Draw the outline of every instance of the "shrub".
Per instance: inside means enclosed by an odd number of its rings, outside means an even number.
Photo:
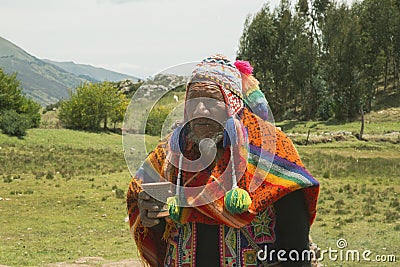
[[[152,109],[148,117],[146,122],[145,133],[149,135],[157,136],[161,135],[161,131],[164,123],[171,110],[165,106],[160,106],[153,109]]]
[[[27,189],[24,193],[25,194],[33,194],[34,192],[35,191],[31,189]]]
[[[323,178],[330,178],[331,177],[331,173],[330,170],[326,170],[323,174]]]
[[[46,173],[46,179],[54,179],[54,175],[51,171],[48,171],[47,175]]]
[[[390,202],[390,207],[399,207],[400,205],[399,201],[396,199],[394,199],[394,200]]]
[[[384,215],[385,215],[385,221],[388,222],[393,222],[397,221],[400,217],[399,213],[395,211],[391,211],[387,210]]]
[[[116,198],[120,199],[124,199],[125,197],[125,191],[121,189],[117,188],[115,191]]]
[[[26,130],[31,127],[30,118],[29,119],[27,115],[22,114],[18,114],[15,110],[7,110],[2,112],[0,119],[0,127],[3,133],[6,134],[19,137],[22,137],[26,135]]]
[[[13,181],[12,177],[8,176],[6,177],[4,177],[3,180],[4,183],[11,183]]]

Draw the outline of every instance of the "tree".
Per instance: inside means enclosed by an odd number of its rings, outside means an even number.
[[[18,113],[26,115],[28,117],[29,127],[32,128],[36,128],[40,126],[41,117],[40,113],[41,107],[38,103],[30,99],[24,97],[20,106],[17,110]]]
[[[5,73],[0,68],[0,126],[4,134],[14,135],[21,137],[26,135],[26,129],[38,127],[40,124],[41,117],[39,112],[41,108],[39,104],[30,99],[26,98],[22,93],[22,89],[19,84],[16,73],[9,75]]]
[[[400,41],[400,1],[396,1],[394,5],[393,12],[393,25],[394,25],[393,29],[394,37],[393,35],[394,47],[393,55],[394,59],[394,82],[395,88],[398,94],[400,94]]]
[[[377,93],[378,84],[383,80],[383,90],[386,94],[400,91],[400,0],[372,0],[356,1],[350,6],[336,0],[296,0],[291,7],[290,0],[281,0],[280,6],[271,13],[266,4],[254,17],[247,17],[238,52],[238,58],[252,62],[254,73],[268,99],[276,119],[327,119],[333,117],[338,120],[354,120],[364,112],[371,111],[373,99]],[[393,87],[389,85],[389,81],[393,77]]]
[[[276,53],[276,46],[278,35],[273,15],[270,11],[269,7],[266,3],[262,8],[255,16],[246,19],[242,36],[241,36],[238,53],[238,58],[250,61],[254,68],[254,75],[260,82],[260,88],[265,93],[274,112],[274,116],[277,117],[281,116],[285,110],[277,88],[276,80],[271,66],[276,60],[278,56]]]
[[[17,74],[15,73],[11,75],[6,74],[0,67],[0,110],[13,110],[17,109],[21,106],[23,99],[22,90],[19,85],[19,81],[17,79]]]
[[[372,100],[376,94],[379,80],[383,77],[384,81],[384,91],[388,86],[388,82],[390,71],[390,61],[393,61],[393,76],[396,77],[397,63],[399,59],[396,55],[396,35],[399,36],[398,30],[400,30],[398,23],[399,23],[397,9],[393,0],[366,0],[361,3],[354,4],[353,8],[360,19],[361,28],[364,47],[363,60],[365,75],[364,75],[367,96],[366,97],[366,111],[371,111]]]
[[[101,123],[105,131],[110,120],[113,123],[115,128],[116,123],[123,121],[125,110],[128,104],[128,100],[124,94],[115,86],[111,83],[106,81],[105,82],[93,84],[91,83],[85,83],[76,88],[76,92],[70,92],[70,99],[61,103],[59,117],[60,121],[68,128],[76,129],[97,131],[101,129]]]
[[[300,1],[294,14],[288,0],[282,0],[280,5],[271,14],[266,4],[253,18],[249,17],[246,21],[238,52],[238,57],[251,62],[255,69],[255,76],[259,79],[261,87],[268,99],[276,119],[290,119],[295,115],[307,119],[314,118],[318,107],[317,90],[322,83],[317,80],[316,66],[318,57],[318,46],[312,36],[318,32],[314,27],[310,27],[309,10],[307,0]]]
[[[283,0],[278,8],[273,13],[273,21],[276,32],[276,38],[274,44],[274,52],[275,56],[270,63],[270,69],[274,79],[274,96],[273,100],[278,117],[285,117],[285,115],[293,111],[293,100],[296,100],[293,96],[293,87],[289,77],[291,56],[292,58],[291,49],[292,41],[296,36],[295,29],[292,27],[293,23],[293,17],[290,8],[289,1]]]
[[[122,122],[124,119],[125,114],[127,107],[128,109],[129,102],[125,95],[124,94],[120,94],[117,96],[116,103],[114,110],[113,108],[110,114],[110,119],[113,124],[114,131],[116,129],[116,125],[118,122]]]
[[[322,29],[324,52],[322,56],[324,67],[324,78],[329,89],[329,93],[332,97],[334,114],[336,119],[341,120],[353,120],[358,116],[364,96],[363,87],[361,81],[363,74],[362,63],[361,58],[363,49],[362,44],[360,24],[358,16],[347,5],[343,4],[339,6],[331,6],[327,12],[327,19],[320,29]]]

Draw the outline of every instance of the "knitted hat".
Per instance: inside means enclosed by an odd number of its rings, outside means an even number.
[[[223,55],[214,55],[203,60],[203,61],[196,65],[188,82],[188,87],[192,83],[208,81],[216,84],[220,87],[226,103],[227,104],[228,114],[231,117],[238,113],[244,106],[243,102],[242,85],[241,74],[235,66]]]
[[[218,54],[207,58],[195,66],[187,85],[197,82],[208,81],[218,84],[220,87],[228,108],[228,112],[229,116],[233,116],[243,109],[244,104],[254,113],[264,120],[268,120],[268,102],[259,87],[259,82],[252,74],[253,68],[248,61],[237,60],[233,65],[225,56]]]

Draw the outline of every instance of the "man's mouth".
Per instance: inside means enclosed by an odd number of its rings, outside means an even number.
[[[214,126],[210,123],[196,123],[198,122],[194,123],[194,125],[199,126],[209,127]]]

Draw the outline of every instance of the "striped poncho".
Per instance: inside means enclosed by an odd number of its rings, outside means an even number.
[[[231,214],[225,209],[223,197],[204,205],[183,208],[179,223],[183,225],[190,222],[224,225],[235,228],[241,228],[251,223],[256,216],[264,211],[271,205],[284,196],[298,190],[302,190],[305,198],[311,225],[315,219],[317,200],[319,192],[319,184],[307,170],[300,159],[298,153],[290,140],[284,133],[267,122],[262,120],[245,108],[240,117],[248,138],[247,159],[236,164],[245,164],[238,183],[239,187],[249,192],[252,202],[248,210],[240,214]],[[168,219],[165,230],[161,232],[141,225],[137,203],[137,196],[141,189],[140,183],[158,176],[175,183],[177,172],[176,168],[170,168],[166,158],[171,154],[168,147],[168,140],[160,143],[154,151],[147,157],[140,171],[133,179],[129,188],[127,199],[130,226],[136,242],[141,257],[152,266],[162,265],[166,252],[166,244],[163,240],[168,239],[171,227],[174,227],[175,223]],[[213,182],[225,179],[224,174],[230,175],[226,171],[230,156],[230,152],[227,148],[212,170],[204,170],[196,173],[190,172],[183,172],[182,177],[184,185],[189,187],[204,184],[211,185],[205,187],[205,191],[215,193],[216,189]],[[192,200],[193,203],[204,197],[210,197],[207,193],[197,196],[197,200]]]

